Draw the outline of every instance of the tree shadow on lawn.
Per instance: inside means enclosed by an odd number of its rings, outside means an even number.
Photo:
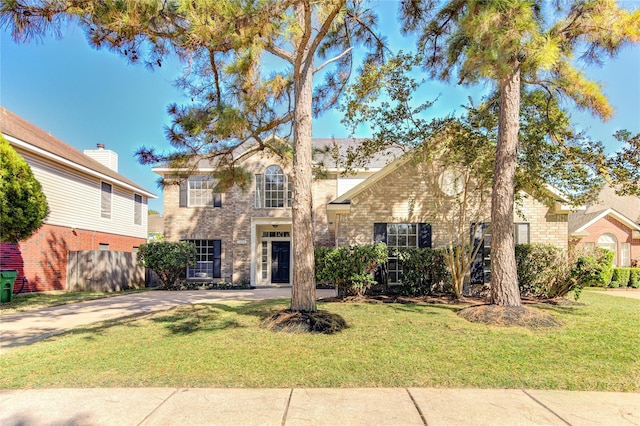
[[[225,318],[222,313],[238,313],[238,307],[221,304],[198,304],[176,307],[166,312],[154,315],[149,319],[153,322],[163,324],[167,330],[176,335],[186,335],[202,331],[218,331],[233,328],[238,328],[243,327],[238,321],[232,318]]]

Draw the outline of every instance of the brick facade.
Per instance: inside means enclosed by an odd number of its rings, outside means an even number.
[[[484,200],[476,199],[477,205],[483,207],[471,207],[468,211],[468,219],[464,221],[467,225],[461,236],[452,237],[448,230],[456,228],[455,205],[454,200],[435,195],[441,190],[417,169],[404,165],[382,180],[364,190],[351,200],[349,213],[338,214],[336,238],[337,245],[365,244],[373,242],[373,224],[378,222],[383,223],[428,223],[432,225],[432,244],[435,248],[444,246],[453,238],[460,238],[464,244],[469,240],[471,222],[490,222],[490,199],[485,195]],[[528,195],[522,193],[514,214],[514,222],[529,223],[530,229],[530,242],[550,244],[567,249],[567,214],[555,214],[552,208]]]
[[[45,224],[33,235],[27,240],[14,245],[4,243],[0,244],[0,261],[2,269],[13,269],[18,271],[18,276],[14,286],[14,292],[31,292],[67,289],[67,259],[69,251],[98,250],[101,244],[108,244],[111,251],[132,252],[134,248],[146,242],[145,239],[72,228]]]
[[[264,174],[268,167],[275,164],[281,166],[287,175],[292,169],[279,158],[266,155],[249,158],[242,165],[254,176],[247,192],[235,187],[222,195],[222,207],[180,207],[180,182],[165,169],[160,171],[168,180],[175,179],[174,183],[165,187],[164,197],[165,239],[169,241],[190,240],[221,240],[221,276],[213,281],[238,281],[246,279],[256,286],[271,284],[269,275],[271,246],[275,241],[291,241],[291,208],[255,208],[256,174]],[[373,239],[373,224],[377,222],[396,223],[428,223],[432,225],[433,246],[443,246],[449,241],[447,231],[451,227],[452,207],[434,194],[438,189],[437,182],[418,166],[403,164],[374,184],[368,185],[349,200],[349,213],[328,214],[327,205],[338,198],[338,175],[334,173],[325,179],[315,180],[312,184],[315,245],[329,246],[371,243]],[[517,210],[525,217],[514,216],[514,222],[526,222],[530,224],[530,242],[550,243],[563,248],[567,246],[567,215],[556,215],[548,206],[529,197],[525,197]],[[471,195],[478,207],[470,209],[479,213],[466,219],[465,223],[490,221],[489,197],[487,193]],[[463,243],[469,242],[469,228],[464,231]]]
[[[606,216],[584,229],[589,235],[579,238],[572,239],[571,246],[580,249],[584,249],[590,243],[597,247],[599,238],[606,234],[610,234],[614,236],[617,241],[618,248],[618,254],[617,258],[620,266],[621,257],[621,243],[630,243],[630,257],[632,261],[640,262],[640,238],[632,238],[632,230],[625,224],[611,216]]]

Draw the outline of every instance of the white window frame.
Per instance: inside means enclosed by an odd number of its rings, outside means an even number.
[[[620,259],[621,257],[620,266],[623,267],[630,267],[631,265],[631,244],[627,242],[622,242],[621,245],[621,254]]]
[[[187,205],[190,207],[215,207],[216,203],[216,199],[218,199],[218,204],[221,205],[221,194],[213,192],[216,184],[214,178],[208,175],[195,175],[189,177],[187,181]]]
[[[400,278],[399,278],[402,271],[400,264],[396,256],[393,255],[393,249],[418,247],[418,223],[387,223],[387,232],[386,236],[389,253],[387,268],[388,280],[389,284],[401,284]]]
[[[134,193],[133,199],[134,205],[134,225],[142,225],[143,223],[143,217],[142,219],[143,211],[143,199],[142,195]]]
[[[101,218],[106,219],[112,219],[113,192],[113,185],[107,182],[101,181],[100,190],[100,214]],[[108,191],[105,189],[108,188]]]
[[[256,208],[265,208],[269,209],[284,208],[291,208],[292,202],[292,194],[291,181],[288,176],[280,166],[276,165],[270,165],[265,170],[265,174],[255,174],[256,186],[254,204]],[[282,182],[272,182],[273,179],[282,177]],[[276,189],[272,185],[277,185]]]
[[[611,250],[614,254],[613,265],[617,267],[619,258],[618,253],[618,241],[614,234],[608,233],[600,235],[597,242],[597,246],[600,248],[605,248]]]

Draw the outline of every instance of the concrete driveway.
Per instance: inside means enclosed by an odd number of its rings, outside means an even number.
[[[175,306],[202,303],[209,303],[232,300],[251,300],[284,299],[291,297],[291,287],[282,288],[265,288],[249,290],[173,291],[157,290],[58,306],[35,311],[13,314],[0,317],[0,354],[11,348],[32,343],[77,327],[113,319],[165,310]],[[335,296],[335,290],[317,290],[317,298]]]

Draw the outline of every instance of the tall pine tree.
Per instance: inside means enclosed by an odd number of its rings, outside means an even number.
[[[612,0],[581,0],[551,3],[541,0],[450,0],[443,3],[435,0],[402,1],[403,31],[418,34],[418,49],[425,59],[423,65],[435,77],[445,80],[455,77],[459,84],[471,84],[481,81],[491,81],[500,95],[498,133],[492,195],[491,225],[492,229],[492,279],[491,302],[501,306],[519,306],[521,302],[518,289],[513,236],[514,189],[516,174],[521,92],[524,85],[534,85],[544,88],[549,97],[564,96],[573,100],[578,107],[589,110],[602,119],[607,119],[614,113],[599,85],[591,81],[577,68],[574,57],[576,52],[583,51],[582,59],[591,63],[602,63],[606,58],[615,55],[627,42],[637,42],[640,38],[640,11],[627,11]]]
[[[284,147],[274,138],[268,138],[275,132],[291,132],[293,136],[293,188],[292,221],[293,256],[295,260],[291,309],[297,311],[316,311],[313,255],[311,134],[313,115],[333,106],[353,71],[353,47],[364,46],[368,49],[365,61],[380,61],[384,47],[383,40],[373,33],[377,18],[362,0],[328,0],[319,2],[308,0],[238,0],[216,1],[201,0],[96,2],[71,0],[27,1],[9,0],[0,7],[0,18],[4,26],[9,26],[16,40],[28,40],[48,32],[58,32],[61,23],[70,20],[77,22],[86,32],[90,44],[98,48],[105,47],[122,55],[132,62],[144,61],[152,67],[160,66],[167,55],[177,55],[189,66],[179,84],[195,100],[191,106],[169,106],[174,122],[166,134],[174,149],[167,153],[158,153],[153,149],[141,149],[138,154],[143,163],[169,162],[176,167],[194,166],[194,159],[207,159],[219,168],[223,184],[246,183],[247,174],[238,169],[239,160],[258,151],[271,150],[281,155]],[[313,76],[317,74],[323,75],[323,82],[314,88]]]

